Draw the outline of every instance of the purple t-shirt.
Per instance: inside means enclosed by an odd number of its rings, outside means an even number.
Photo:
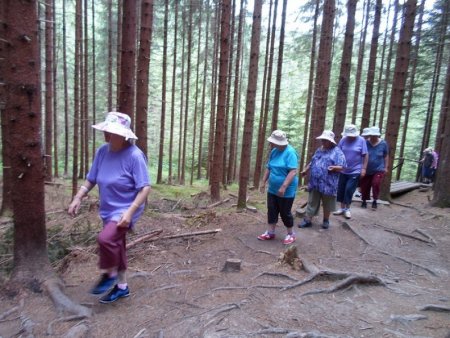
[[[99,188],[100,202],[99,214],[104,223],[108,221],[119,221],[123,213],[128,209],[138,193],[144,187],[150,185],[150,180],[147,168],[147,159],[141,150],[135,144],[130,146],[117,152],[110,151],[108,143],[101,146],[97,151],[91,168],[87,176],[87,180],[93,184],[97,184]],[[142,214],[145,206],[141,205],[136,211],[132,218],[131,226],[135,223]]]
[[[346,162],[346,166],[342,172],[344,174],[350,175],[351,174],[357,174],[361,173],[363,162],[364,157],[368,152],[367,148],[366,141],[363,137],[359,136],[354,138],[343,137],[340,141],[338,145],[341,149],[345,156]],[[350,140],[354,139],[354,141]]]

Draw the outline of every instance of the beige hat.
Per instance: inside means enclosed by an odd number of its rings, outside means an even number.
[[[373,127],[368,128],[369,130],[368,129],[368,134],[366,135],[371,136],[379,136],[381,135],[380,130],[378,127],[373,126]]]
[[[362,133],[361,136],[367,136],[371,135],[369,133],[371,128],[364,128]]]
[[[122,113],[116,112],[109,112],[106,117],[105,121],[91,126],[98,130],[107,132],[125,137],[126,140],[131,139],[137,139],[137,136],[132,132],[131,127],[131,118],[127,115]]]
[[[335,134],[330,130],[324,130],[321,135],[316,138],[316,139],[320,139],[327,140],[333,143],[334,144],[336,144],[335,139],[334,140]]]
[[[274,130],[271,135],[267,140],[268,141],[274,144],[278,145],[283,146],[288,144],[286,133],[280,130]]]
[[[354,124],[348,124],[350,125],[346,125],[342,134],[342,136],[344,136],[355,137],[359,135],[359,131],[358,130]]]

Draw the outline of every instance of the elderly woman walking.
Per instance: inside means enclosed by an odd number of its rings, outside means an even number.
[[[261,186],[261,190],[265,190],[266,184],[268,182],[267,200],[268,216],[268,230],[262,234],[258,236],[258,240],[273,240],[275,237],[275,228],[280,215],[288,233],[282,243],[287,245],[292,243],[296,240],[296,236],[293,230],[294,221],[291,211],[294,199],[296,194],[298,182],[297,172],[298,164],[298,155],[294,148],[289,144],[285,133],[280,130],[274,130],[268,140],[273,148],[270,155],[263,178]]]
[[[336,209],[336,198],[339,173],[345,166],[345,157],[340,148],[336,146],[335,137],[334,133],[329,130],[325,130],[321,135],[315,138],[321,141],[321,145],[314,154],[310,162],[301,173],[305,177],[309,171],[308,189],[309,193],[305,219],[297,226],[304,228],[312,226],[312,218],[318,214],[321,201],[323,208],[323,216],[322,229],[328,229],[330,225],[329,219],[330,213]]]
[[[380,191],[381,183],[388,169],[389,157],[389,148],[387,143],[380,138],[381,134],[378,127],[371,127],[367,132],[368,138],[367,142],[368,156],[368,161],[366,175],[362,177],[360,182],[361,190],[362,208],[367,208],[367,202],[370,198],[370,191],[372,190],[373,199],[371,208],[376,209]]]
[[[343,138],[339,142],[338,146],[345,155],[346,165],[339,176],[337,195],[337,201],[340,202],[340,209],[333,213],[335,215],[344,215],[345,218],[350,219],[351,217],[350,207],[354,193],[358,185],[359,179],[365,176],[367,167],[368,158],[366,141],[363,137],[359,136],[359,132],[355,125],[352,124],[345,126],[344,131],[342,134]]]
[[[82,199],[94,186],[98,184],[100,201],[99,212],[104,225],[98,236],[99,254],[99,267],[103,272],[97,284],[91,289],[91,293],[97,295],[108,293],[99,299],[101,303],[111,303],[130,294],[126,278],[127,261],[126,250],[126,234],[134,225],[143,212],[146,199],[150,191],[150,182],[147,165],[147,159],[141,150],[129,141],[138,137],[130,130],[131,121],[128,115],[116,112],[110,112],[104,122],[91,126],[103,132],[106,143],[97,150],[90,170],[85,181],[69,206],[68,213],[73,216],[78,213]]]

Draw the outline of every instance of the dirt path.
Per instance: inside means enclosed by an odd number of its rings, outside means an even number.
[[[285,230],[279,226],[276,241],[260,242],[255,237],[264,229],[265,211],[237,213],[232,205],[234,200],[212,209],[181,210],[186,202],[181,203],[171,210],[177,201],[152,201],[149,212],[140,222],[136,234],[130,237],[130,241],[155,229],[163,229],[162,236],[221,228],[221,233],[173,239],[160,239],[138,244],[129,251],[129,283],[132,296],[109,305],[103,305],[87,292],[97,278],[96,255],[92,250],[76,250],[60,269],[69,296],[76,301],[92,308],[95,316],[85,320],[57,321],[59,315],[45,294],[29,293],[14,297],[0,294],[0,337],[20,336],[19,330],[31,321],[35,337],[54,336],[61,337],[74,326],[87,328],[89,337],[333,337],[447,337],[450,333],[450,313],[420,310],[430,304],[450,309],[450,211],[427,207],[427,193],[415,191],[396,199],[401,205],[380,205],[378,210],[362,209],[355,202],[352,220],[334,216],[330,230],[321,230],[318,222],[310,229],[297,229],[298,240],[295,244],[300,258],[309,272],[294,269],[279,262],[280,254],[286,249],[281,242]],[[241,259],[241,272],[222,272],[225,261],[230,258]],[[2,319],[2,314],[16,306],[17,310]],[[263,196],[252,196],[253,200],[263,203]],[[324,272],[307,282],[316,270]],[[297,205],[305,200],[305,196],[299,196]],[[358,277],[371,277],[369,282]]]

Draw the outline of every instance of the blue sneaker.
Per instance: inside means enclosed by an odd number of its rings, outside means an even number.
[[[303,219],[301,223],[297,226],[300,228],[304,228],[313,226],[312,225],[312,222],[305,219]]]
[[[102,274],[101,278],[94,288],[90,291],[90,293],[95,295],[102,294],[106,292],[114,286],[116,281],[117,277],[110,277],[107,273],[103,273],[105,274]]]
[[[328,229],[330,225],[330,224],[329,220],[323,220],[322,227],[324,229]]]
[[[99,301],[100,303],[104,303],[105,304],[114,302],[121,298],[128,297],[130,294],[128,286],[124,289],[120,289],[116,284],[113,289],[106,295],[102,297]]]

